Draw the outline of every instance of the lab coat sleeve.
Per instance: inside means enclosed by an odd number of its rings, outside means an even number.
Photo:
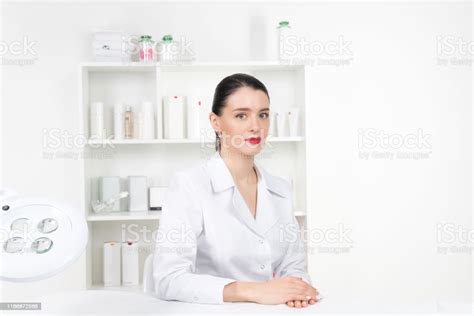
[[[202,231],[202,212],[201,207],[196,197],[197,192],[187,175],[182,172],[177,172],[171,179],[164,203],[156,240],[156,245],[153,260],[153,276],[155,284],[155,292],[160,299],[167,300],[176,300],[186,302],[213,304],[223,304],[223,292],[225,285],[237,280],[210,275],[199,274],[195,273],[195,269],[197,245],[197,238]]]
[[[290,276],[301,277],[306,282],[312,285],[312,280],[307,272],[306,255],[306,250],[303,242],[301,238],[301,230],[295,216],[291,213],[291,224],[287,231],[286,237],[289,244],[287,251],[282,260],[275,269],[275,277],[281,277]],[[292,205],[291,201],[290,205]]]

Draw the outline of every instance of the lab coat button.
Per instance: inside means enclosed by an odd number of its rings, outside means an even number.
[[[264,263],[263,265],[262,263],[260,266],[260,270],[261,268],[263,270],[265,267]]]

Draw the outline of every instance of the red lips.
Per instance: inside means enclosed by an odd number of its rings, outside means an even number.
[[[254,145],[257,144],[259,144],[261,142],[261,138],[259,137],[250,137],[252,138],[244,139],[248,142]]]

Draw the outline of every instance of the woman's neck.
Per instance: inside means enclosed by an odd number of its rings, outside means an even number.
[[[252,184],[256,182],[256,176],[254,168],[254,155],[245,155],[228,150],[221,149],[220,154],[226,165],[230,171],[234,179],[238,183],[243,183]]]

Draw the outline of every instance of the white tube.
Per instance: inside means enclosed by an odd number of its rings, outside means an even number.
[[[124,122],[123,103],[121,102],[116,102],[114,106],[114,139],[123,139],[124,135],[124,131],[123,126]]]
[[[102,102],[94,102],[91,104],[90,111],[90,137],[93,138],[91,137],[102,139],[106,137],[105,133],[104,124],[104,106]]]
[[[186,104],[187,138],[190,139],[199,139],[200,135],[200,113],[202,109],[202,105],[203,103],[202,98],[195,96],[187,96],[186,100]]]
[[[286,113],[287,111],[282,110],[278,110],[276,113],[276,120],[277,136],[280,137],[285,137],[288,135],[287,132],[287,117]]]
[[[142,103],[143,123],[143,127],[142,128],[143,132],[142,137],[144,139],[153,139],[154,137],[154,117],[153,106],[152,102],[148,102],[146,101]]]
[[[287,113],[288,115],[289,135],[293,137],[298,136],[299,136],[299,131],[300,111],[297,107],[293,107],[289,109]]]
[[[163,110],[162,101],[161,97],[159,97],[155,109],[155,125],[156,139],[163,139]]]

